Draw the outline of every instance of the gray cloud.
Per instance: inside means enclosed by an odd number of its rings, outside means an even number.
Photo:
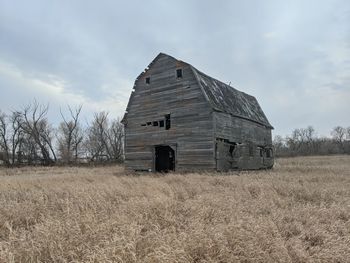
[[[54,116],[58,105],[84,103],[86,107],[86,116],[95,110],[109,110],[114,117],[123,114],[135,78],[159,52],[164,52],[186,61],[208,74],[225,82],[231,82],[236,88],[256,96],[275,128],[275,133],[287,134],[294,128],[312,125],[322,134],[327,135],[334,125],[350,126],[349,115],[350,85],[350,4],[346,0],[326,1],[205,1],[196,0],[171,2],[159,1],[98,1],[30,1],[25,2],[0,0],[0,103],[3,110],[19,106],[35,97],[41,102],[51,102]]]

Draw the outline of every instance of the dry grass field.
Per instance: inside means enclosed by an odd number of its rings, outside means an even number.
[[[38,168],[0,169],[0,262],[350,262],[350,156],[333,156],[281,159],[277,160],[274,170],[220,174],[216,173],[168,174],[164,176],[145,174],[125,174],[122,167],[94,168]]]

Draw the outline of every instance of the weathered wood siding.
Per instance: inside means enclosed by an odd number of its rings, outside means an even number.
[[[273,159],[267,158],[265,152],[260,153],[260,149],[264,149],[264,147],[272,147],[272,142],[271,129],[267,128],[263,125],[247,120],[233,116],[231,114],[220,112],[213,112],[214,132],[214,136],[216,140],[216,162],[217,170],[224,171],[232,168],[247,169],[257,169],[273,166]],[[229,154],[229,149],[230,143],[235,143],[236,145],[234,154]]]
[[[214,122],[214,133],[215,137],[223,138],[233,142],[241,142],[250,141],[258,145],[263,145],[272,144],[271,129],[268,129],[264,126],[254,122],[233,116],[227,113],[219,112],[213,112]]]
[[[128,108],[127,121],[125,128],[125,163],[128,168],[136,170],[154,170],[154,146],[163,144],[173,146],[176,152],[176,171],[198,169],[215,169],[215,162],[214,153],[212,111],[204,97],[189,65],[178,61],[168,56],[159,56],[150,67],[135,83],[135,90],[130,100]],[[163,120],[166,114],[171,114],[171,127],[168,131],[163,127],[145,126],[141,125],[150,122]],[[176,68],[182,68],[183,72],[183,77],[179,79],[176,78]],[[145,77],[150,77],[150,83],[148,86],[145,82]]]

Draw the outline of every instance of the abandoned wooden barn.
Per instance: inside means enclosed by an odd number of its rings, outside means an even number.
[[[136,79],[123,120],[125,131],[125,163],[127,168],[139,171],[170,171],[209,170],[226,171],[232,169],[250,169],[271,168],[274,162],[273,157],[271,133],[272,127],[255,98],[201,72],[189,64],[174,58],[161,52]]]

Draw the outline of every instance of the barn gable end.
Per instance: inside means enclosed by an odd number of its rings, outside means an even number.
[[[125,152],[126,166],[135,170],[155,170],[155,152],[157,146],[169,146],[174,149],[176,170],[203,169],[215,169],[215,163],[213,156],[213,130],[212,113],[207,100],[206,100],[189,64],[177,60],[167,55],[161,53],[156,57],[145,71],[139,75],[135,82],[134,88],[127,107],[127,111],[123,119],[125,127]],[[167,130],[165,126],[166,116],[170,116],[171,127]],[[182,77],[178,78],[176,74],[181,69]]]

